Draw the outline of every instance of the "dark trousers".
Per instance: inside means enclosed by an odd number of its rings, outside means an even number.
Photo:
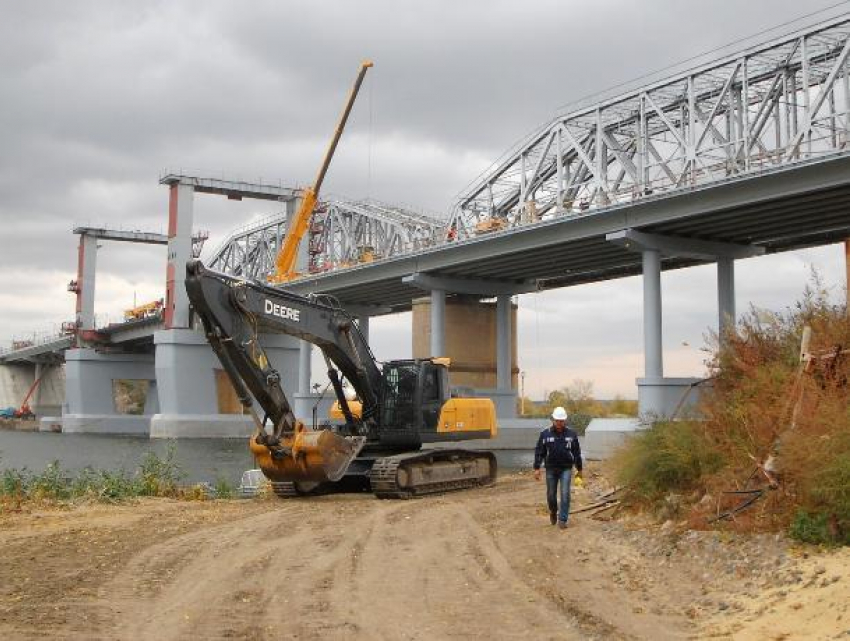
[[[546,472],[547,500],[548,508],[551,514],[558,513],[558,520],[565,523],[568,521],[570,505],[570,496],[572,473],[572,468],[563,469],[555,468],[551,469],[547,467]],[[559,509],[558,493],[560,483],[560,511]]]

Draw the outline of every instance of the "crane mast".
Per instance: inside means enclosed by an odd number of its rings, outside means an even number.
[[[313,185],[303,191],[301,204],[295,217],[289,224],[285,240],[276,258],[275,273],[268,278],[271,283],[277,283],[286,282],[296,277],[296,263],[298,248],[305,233],[317,201],[320,190],[330,164],[367,71],[373,64],[370,60],[362,61],[357,77],[323,160]]]

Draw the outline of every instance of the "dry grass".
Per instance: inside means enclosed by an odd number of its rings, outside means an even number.
[[[850,326],[844,306],[833,305],[816,281],[794,308],[780,314],[753,310],[743,318],[736,333],[724,337],[722,348],[715,349],[710,365],[714,377],[712,389],[702,398],[700,421],[664,423],[632,440],[615,461],[621,481],[630,485],[634,499],[655,504],[667,493],[689,490],[695,502],[706,494],[712,497],[694,508],[692,523],[732,506],[741,496],[725,495],[725,491],[767,485],[767,478],[756,466],[772,456],[776,463],[779,487],[768,491],[764,499],[732,520],[731,527],[744,530],[772,530],[790,527],[793,535],[815,542],[850,542],[850,354],[831,357],[850,347]],[[804,326],[812,328],[811,353],[820,356],[801,374],[800,345]]]

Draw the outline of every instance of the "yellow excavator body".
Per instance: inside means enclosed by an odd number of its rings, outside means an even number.
[[[442,405],[437,427],[437,433],[456,433],[479,432],[482,438],[496,438],[498,430],[494,403],[488,398],[452,398]]]
[[[329,418],[335,420],[345,420],[345,417],[340,405],[339,401],[335,401],[332,405],[329,411]],[[356,418],[362,418],[362,403],[356,400],[347,401],[352,416]]]

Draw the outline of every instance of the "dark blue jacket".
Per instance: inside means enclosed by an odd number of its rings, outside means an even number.
[[[534,469],[540,469],[541,464],[545,462],[546,467],[550,469],[568,469],[574,466],[581,472],[583,464],[577,432],[566,426],[559,434],[552,426],[541,431],[535,450]]]

